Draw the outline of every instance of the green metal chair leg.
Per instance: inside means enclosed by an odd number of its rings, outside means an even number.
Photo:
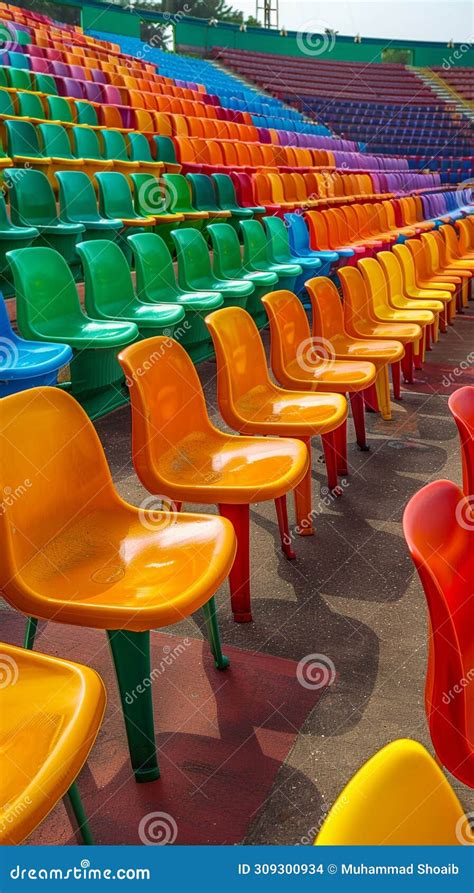
[[[150,660],[150,633],[119,630],[107,632],[112,653],[121,700],[132,766],[137,782],[146,782],[156,780],[160,775],[157,761],[151,686],[152,682]]]
[[[29,617],[27,620],[25,631],[23,646],[25,649],[32,650],[34,646],[35,637],[36,635],[38,622],[37,618]]]
[[[76,783],[74,782],[69,789],[67,796],[71,807],[73,811],[82,840],[85,845],[94,845],[94,840],[89,825],[88,821]]]
[[[213,654],[216,668],[224,671],[229,665],[229,659],[222,653],[220,636],[215,599],[213,596],[203,607],[207,630],[212,654]]]

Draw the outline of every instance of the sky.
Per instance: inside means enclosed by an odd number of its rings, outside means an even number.
[[[465,42],[474,43],[474,1],[459,0],[413,0],[409,2],[370,0],[363,2],[340,2],[336,0],[327,0],[323,3],[317,3],[312,0],[279,0],[280,13],[279,24],[290,30],[301,30],[317,33],[327,27],[337,30],[340,34],[353,35],[359,33],[368,37],[385,37],[395,39],[405,39]],[[256,0],[235,0],[231,4],[249,14],[255,15]]]

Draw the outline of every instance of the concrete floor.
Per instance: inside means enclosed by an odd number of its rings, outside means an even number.
[[[311,842],[327,809],[356,769],[380,747],[398,737],[414,737],[431,748],[424,710],[424,682],[426,659],[426,612],[424,596],[405,546],[401,525],[402,512],[412,494],[430,480],[441,478],[462,481],[457,433],[446,403],[449,391],[442,382],[445,368],[459,368],[474,348],[474,304],[428,356],[429,383],[423,372],[416,374],[420,382],[403,391],[403,400],[394,405],[393,420],[385,423],[376,415],[367,415],[371,452],[359,453],[349,424],[350,473],[342,496],[328,505],[321,501],[321,487],[325,485],[325,468],[318,459],[320,443],[314,442],[314,503],[319,505],[315,537],[296,538],[297,561],[289,562],[280,553],[273,503],[253,506],[251,534],[253,624],[234,624],[226,584],[218,594],[219,616],[223,641],[246,649],[274,654],[298,661],[308,655],[321,655],[335,665],[337,677],[309,716],[264,805],[254,817],[244,844],[294,844]],[[135,476],[130,458],[130,410],[124,407],[96,424],[122,496],[139,505],[147,495]],[[207,361],[199,369],[213,419],[220,425],[215,392],[216,364]],[[473,792],[453,781],[467,812],[474,810]],[[172,631],[200,635],[199,627],[192,621]],[[472,367],[465,370],[456,380],[459,385],[472,382]]]

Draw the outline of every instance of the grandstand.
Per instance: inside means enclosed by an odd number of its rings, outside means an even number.
[[[5,845],[268,844],[460,846],[472,842],[474,743],[472,739],[474,408],[473,337],[474,207],[472,109],[474,69],[317,58],[248,48],[245,28],[234,27],[232,45],[174,53],[141,40],[134,8],[97,13],[93,2],[80,25],[0,1],[0,442],[0,722],[4,770],[0,786],[0,842]]]

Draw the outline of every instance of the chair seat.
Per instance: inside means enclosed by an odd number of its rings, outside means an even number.
[[[216,309],[221,306],[222,302],[219,293],[202,291],[203,292],[182,292],[178,298],[178,302],[187,308],[197,310],[209,310]]]
[[[323,388],[329,392],[332,388],[337,392],[342,393],[361,390],[366,388],[373,384],[375,377],[375,368],[371,362],[356,362],[333,359],[322,359],[317,363],[312,363],[310,368],[306,360],[304,369],[299,361],[295,359],[284,369],[288,380],[280,383],[292,387],[310,388],[311,382],[318,391]]]
[[[71,518],[70,522],[25,564],[21,572],[22,609],[43,619],[98,628],[143,631],[178,622],[205,604],[214,593],[217,585],[225,579],[232,564],[234,533],[231,524],[218,516],[178,514],[136,508],[109,496],[104,506]],[[190,548],[190,543],[199,543],[199,548]]]
[[[180,322],[184,317],[184,312],[182,307],[177,303],[158,303],[160,304],[141,303],[137,300],[125,310],[121,305],[115,309],[108,308],[107,318],[112,320],[118,319],[136,323],[139,328],[160,328]]]
[[[276,273],[259,271],[247,271],[244,267],[241,272],[242,274],[242,278],[252,283],[256,286],[276,286],[278,282],[278,278]]]
[[[35,227],[25,226],[17,227],[12,225],[7,228],[0,230],[0,242],[21,241],[34,239],[38,235],[38,231]]]
[[[252,294],[254,289],[252,282],[238,279],[231,279],[225,280],[217,279],[208,285],[214,290],[225,294],[229,293],[236,297],[243,297]]]
[[[48,340],[63,342],[67,341],[73,348],[80,349],[91,347],[95,349],[124,346],[136,338],[138,333],[136,327],[133,323],[125,322],[94,320],[86,317],[73,320],[71,324],[67,318],[59,317],[45,325],[43,333]]]
[[[11,362],[8,366],[0,362],[0,379],[13,381],[14,380],[39,376],[58,369],[70,362],[72,355],[71,348],[65,344],[51,344],[26,340],[15,338],[14,348],[10,353]]]
[[[38,230],[40,234],[48,235],[49,234],[70,236],[84,232],[85,227],[81,224],[59,222],[56,224],[43,224],[35,222],[35,226]]]
[[[280,276],[286,276],[291,277],[300,275],[301,268],[295,264],[283,264],[266,261],[263,263],[258,263],[254,264],[255,268],[264,272],[270,272],[275,273]]]
[[[246,433],[273,433],[279,435],[290,435],[298,437],[308,437],[332,431],[343,422],[347,414],[347,405],[343,396],[336,394],[319,395],[297,391],[293,392],[274,387],[270,388],[257,387],[250,390],[242,397],[235,401],[235,409],[242,422],[240,430]]]
[[[404,349],[402,344],[398,341],[394,339],[390,340],[387,339],[373,340],[361,338],[351,338],[343,335],[332,337],[332,343],[337,357],[362,358],[369,360],[377,364],[378,362],[387,363],[392,363],[401,359],[404,354]]]
[[[2,771],[0,775],[0,844],[20,844],[41,822],[66,793],[84,764],[99,729],[105,706],[105,693],[103,684],[96,671],[80,665],[2,643],[1,648],[3,662],[7,660],[15,683],[3,686],[0,719],[0,749],[2,756]]]
[[[165,479],[171,496],[181,501],[212,503],[245,504],[278,498],[299,482],[305,473],[308,465],[308,454],[305,445],[297,440],[273,438],[257,438],[225,434],[215,429],[190,435],[174,444],[172,449],[160,456],[157,462],[157,471],[161,479]]]
[[[412,343],[420,339],[421,333],[419,325],[411,325],[407,323],[373,322],[365,320],[357,322],[357,333],[363,337],[399,340],[403,343]]]

